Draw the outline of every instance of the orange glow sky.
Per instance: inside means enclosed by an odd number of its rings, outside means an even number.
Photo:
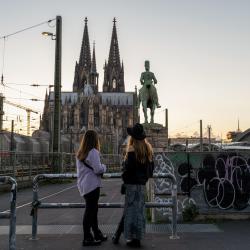
[[[178,133],[192,135],[195,131],[199,131],[199,119],[203,120],[204,127],[211,124],[214,135],[225,137],[227,131],[237,129],[237,120],[240,119],[240,129],[245,130],[250,127],[250,117],[249,113],[250,101],[249,95],[250,91],[250,1],[238,0],[134,0],[76,1],[57,0],[51,1],[13,0],[3,2],[0,11],[0,36],[8,34],[53,18],[57,15],[61,15],[63,21],[62,82],[63,90],[72,90],[75,62],[79,57],[85,15],[89,18],[88,26],[91,45],[95,39],[96,46],[97,68],[99,75],[99,86],[102,86],[103,76],[103,63],[108,57],[112,28],[113,17],[117,17],[117,28],[121,59],[124,61],[126,90],[133,91],[136,85],[140,87],[139,80],[140,74],[144,69],[144,60],[148,59],[151,63],[151,69],[155,74],[158,81],[157,87],[162,108],[156,111],[156,122],[164,123],[164,109],[169,108],[169,130],[172,137]],[[53,84],[54,64],[54,42],[47,38],[40,36],[42,31],[55,31],[55,27],[44,25],[39,27],[11,37],[6,40],[4,67],[3,71],[6,83],[24,83]],[[2,86],[1,90],[9,100],[39,110],[43,110],[43,102],[33,102],[26,99],[37,98]],[[20,115],[23,122],[16,122],[18,128],[22,128],[25,132],[25,112],[5,105],[5,111],[8,121],[4,122],[4,127],[10,127],[10,121]],[[41,99],[44,98],[46,88],[36,88],[23,85],[7,85],[14,88],[31,93]],[[0,55],[2,72],[3,40],[0,40]],[[38,116],[33,114],[33,127],[38,125]]]

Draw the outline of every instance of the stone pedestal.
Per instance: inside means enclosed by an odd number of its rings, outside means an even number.
[[[163,125],[155,123],[151,124],[152,123],[145,123],[147,124],[143,124],[143,126],[147,136],[147,140],[149,141],[153,148],[154,152],[162,152],[167,150],[168,142],[167,133],[167,129]]]
[[[163,152],[167,150],[168,146],[167,128],[160,124],[158,124],[154,123],[154,124],[149,123],[147,124],[143,124],[143,126],[147,136],[147,138],[146,138],[152,146],[153,148],[154,153],[158,153]],[[150,179],[147,186],[147,194],[150,201],[157,201],[157,199],[155,196],[155,179]],[[153,208],[151,209],[150,210],[151,220],[153,223],[157,221],[156,210],[157,209]]]

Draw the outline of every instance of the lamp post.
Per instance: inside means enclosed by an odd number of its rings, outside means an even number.
[[[60,155],[61,150],[60,146],[61,142],[61,138],[60,134],[61,128],[61,77],[61,64],[62,30],[62,20],[61,16],[56,16],[56,35],[52,34],[54,33],[46,32],[41,33],[46,36],[50,36],[52,40],[55,40],[55,60],[54,83],[54,106],[52,130],[52,143],[51,148],[53,153],[52,164],[54,171],[59,171],[60,163]]]

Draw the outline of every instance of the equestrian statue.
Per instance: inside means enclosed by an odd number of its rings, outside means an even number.
[[[150,63],[149,61],[145,61],[145,69],[146,71],[141,73],[141,76],[140,81],[142,85],[141,90],[140,88],[139,93],[138,105],[137,106],[139,110],[140,106],[140,103],[142,103],[143,110],[145,121],[145,123],[148,123],[147,108],[151,109],[150,110],[151,118],[150,123],[154,124],[154,114],[155,108],[159,108],[161,107],[158,101],[158,96],[157,91],[155,87],[155,84],[157,84],[157,81],[153,72],[150,72]]]

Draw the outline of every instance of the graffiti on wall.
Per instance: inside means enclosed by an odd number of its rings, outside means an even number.
[[[170,180],[164,178],[154,179],[154,191],[156,195],[154,199],[155,202],[158,202],[171,203],[171,197],[163,197],[162,194],[169,195],[171,194],[172,185]],[[167,154],[163,153],[162,153],[155,155],[155,168],[154,172],[157,174],[163,173],[166,174],[171,174],[175,176],[176,178],[175,172],[175,168],[173,162],[168,158]],[[194,199],[187,197],[183,199],[178,198],[177,203],[177,211],[178,215],[181,215],[184,208],[186,206],[191,203],[195,204],[195,203]],[[172,215],[172,209],[170,208],[156,208],[156,210],[169,218],[171,221]]]
[[[178,191],[182,194],[178,198],[178,210],[180,214],[187,204],[193,203],[201,206],[226,210],[227,209],[232,209],[240,211],[250,207],[250,155],[242,155],[235,153],[207,153],[205,154],[199,154],[185,153],[185,157],[180,157],[180,153],[160,153],[155,156],[156,166],[155,173],[169,173],[174,174],[177,179],[178,187]],[[160,179],[155,181],[155,194],[170,193],[171,187],[171,183],[165,179]],[[169,197],[156,196],[155,200],[159,201],[170,202],[171,198]],[[171,209],[157,209],[165,214],[171,214]]]
[[[215,156],[211,154],[205,155],[201,162],[201,166],[197,167],[187,163],[181,163],[178,167],[178,172],[181,177],[180,186],[182,192],[190,193],[195,188],[199,186],[203,187],[204,197],[208,206],[223,209],[229,209],[231,208],[239,210],[243,210],[249,205],[250,193],[250,163],[249,159],[235,153],[228,154],[224,153]]]
[[[239,210],[245,209],[249,205],[250,191],[250,161],[241,156],[233,155],[223,155],[223,154],[214,159],[211,155],[206,156],[203,161],[203,168],[198,171],[197,179],[199,183],[203,185],[204,195],[207,202],[210,207],[217,207],[221,209],[226,209],[233,208]]]

